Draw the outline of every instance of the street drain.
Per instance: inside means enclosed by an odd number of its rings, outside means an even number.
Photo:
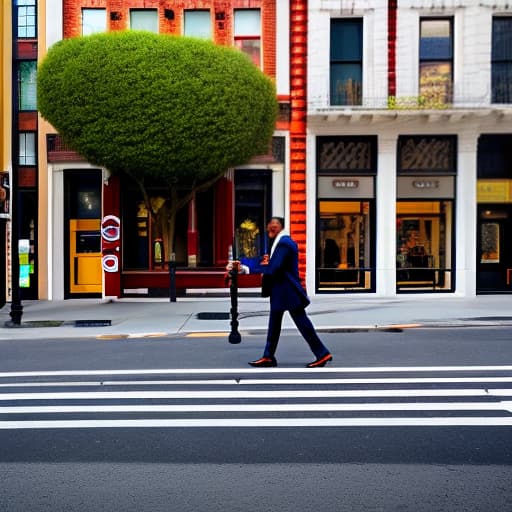
[[[226,320],[230,319],[230,313],[228,312],[201,312],[197,313],[197,318],[201,320]]]
[[[111,320],[75,320],[74,322],[74,326],[77,327],[96,327],[111,326]]]

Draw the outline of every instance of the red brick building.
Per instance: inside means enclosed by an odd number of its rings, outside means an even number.
[[[249,55],[255,64],[276,82],[281,109],[271,150],[242,167],[231,170],[209,190],[201,193],[178,216],[175,255],[178,288],[207,288],[223,286],[223,271],[231,250],[238,257],[250,260],[262,254],[265,248],[265,220],[273,214],[285,214],[289,202],[292,232],[301,244],[305,242],[304,212],[305,192],[305,80],[292,77],[290,84],[289,30],[290,16],[295,16],[305,30],[305,2],[296,2],[291,6],[271,0],[200,1],[138,0],[62,0],[62,38],[69,38],[101,31],[141,29],[163,33],[207,38],[221,45],[233,45]],[[155,238],[150,217],[143,207],[140,194],[132,184],[120,178],[109,176],[108,170],[92,168],[77,155],[63,147],[59,137],[50,130],[47,136],[47,154],[49,178],[59,196],[55,198],[61,205],[53,217],[54,229],[64,229],[64,242],[53,241],[54,254],[61,253],[65,265],[53,266],[53,297],[155,295],[165,295],[169,289],[168,262],[171,258],[163,241]],[[304,73],[305,36],[298,39],[291,35],[296,49],[292,73]],[[102,222],[115,223],[119,219],[120,239],[107,242],[101,240]],[[292,147],[291,182],[287,183],[287,147]],[[290,124],[290,91],[293,91],[291,102],[299,111]],[[242,286],[258,285],[256,277],[242,279]],[[152,190],[153,201],[161,200],[160,190]],[[92,204],[94,213],[83,205],[84,197]],[[284,29],[279,37],[275,31],[278,26]],[[291,125],[293,138],[288,138]]]

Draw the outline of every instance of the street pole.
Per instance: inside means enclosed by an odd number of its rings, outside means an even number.
[[[230,344],[239,344],[241,341],[241,336],[238,330],[239,321],[238,320],[238,276],[240,265],[240,261],[232,261],[232,268],[229,272],[230,278],[230,288],[231,308],[230,312],[231,316],[231,331],[228,340]]]
[[[11,308],[10,312],[11,322],[5,322],[15,325],[20,325],[23,312],[23,307],[21,301],[21,294],[19,282],[19,230],[20,218],[19,209],[21,204],[18,183],[19,151],[18,108],[19,108],[18,87],[16,86],[12,88],[12,127],[11,131],[12,135],[12,141],[11,145],[12,151],[12,172],[11,195],[10,207],[11,209]],[[17,19],[12,15],[12,35],[13,47],[12,64],[12,77],[17,77],[16,53],[16,47]]]
[[[176,259],[174,251],[171,255],[169,263],[169,286],[170,286],[169,290],[170,302],[176,302]]]

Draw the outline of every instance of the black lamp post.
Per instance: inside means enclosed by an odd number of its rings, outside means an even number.
[[[12,135],[12,174],[10,207],[11,211],[11,311],[10,309],[11,322],[6,322],[15,325],[20,325],[23,312],[23,307],[21,301],[21,292],[19,282],[19,257],[20,199],[20,195],[18,191],[19,141],[18,118],[19,99],[18,92],[18,82],[12,88],[12,127],[11,131]],[[18,77],[18,69],[15,51],[16,53],[17,16],[12,15],[12,38],[13,42],[12,69],[12,78]],[[16,13],[16,3],[13,1],[13,13]]]
[[[239,323],[238,320],[238,276],[240,265],[240,261],[232,261],[232,268],[229,272],[230,280],[230,293],[231,307],[230,311],[231,321],[231,331],[228,338],[229,343],[234,344],[239,344],[241,341],[241,336],[238,330]]]

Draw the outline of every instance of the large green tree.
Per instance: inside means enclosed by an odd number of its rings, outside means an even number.
[[[172,250],[177,210],[186,205],[196,191],[207,188],[230,167],[243,164],[255,155],[267,152],[277,116],[277,104],[274,84],[241,52],[232,48],[218,46],[208,41],[136,31],[124,31],[99,34],[63,40],[52,46],[38,69],[38,110],[53,125],[68,145],[92,163],[132,178],[140,186],[147,207],[155,220],[158,213],[147,192],[147,182],[166,187],[168,191],[165,203],[160,209],[168,223],[169,246]]]

